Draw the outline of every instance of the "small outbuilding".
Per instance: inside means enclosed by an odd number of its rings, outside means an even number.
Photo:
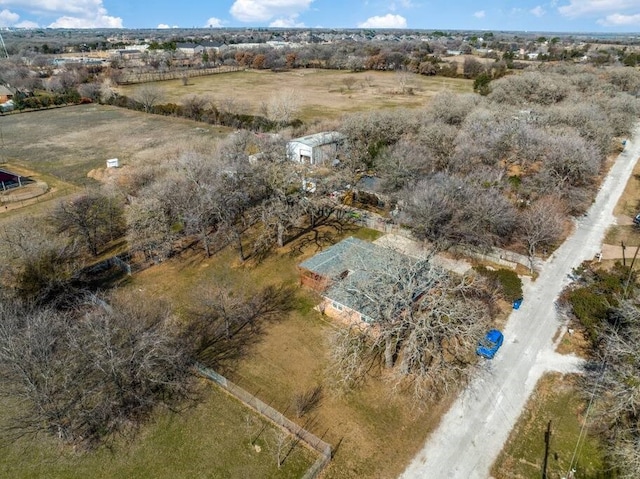
[[[109,168],[118,168],[119,166],[119,159],[117,158],[114,158],[106,160],[106,167]]]
[[[326,131],[293,139],[286,143],[288,160],[306,164],[315,165],[330,164],[338,159],[341,147],[346,143],[346,136],[339,132],[335,131]]]

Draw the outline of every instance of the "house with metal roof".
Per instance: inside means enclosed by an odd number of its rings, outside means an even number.
[[[324,297],[319,307],[324,314],[354,324],[368,324],[373,322],[378,314],[376,300],[371,298],[363,288],[370,280],[378,281],[379,272],[389,268],[390,264],[396,265],[400,264],[409,265],[417,261],[393,249],[351,237],[349,237],[326,249],[298,265],[301,284],[319,292]],[[390,284],[388,288],[394,288],[396,284]]]
[[[335,131],[325,131],[293,139],[287,142],[286,149],[289,160],[312,165],[332,164],[339,157],[340,149],[344,144],[346,140],[346,136],[339,132]]]

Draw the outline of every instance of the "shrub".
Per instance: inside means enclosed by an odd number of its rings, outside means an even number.
[[[499,286],[504,299],[510,302],[522,297],[523,293],[522,288],[522,282],[519,276],[514,271],[505,269],[491,270],[483,266],[476,266],[474,269],[480,274]]]

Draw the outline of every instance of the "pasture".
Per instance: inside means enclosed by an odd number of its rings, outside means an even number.
[[[259,114],[263,103],[285,91],[293,92],[299,108],[295,116],[307,124],[338,118],[344,114],[370,110],[399,107],[416,108],[425,105],[433,95],[446,90],[458,93],[470,93],[473,89],[473,81],[465,79],[423,76],[418,74],[374,71],[356,72],[336,70],[298,69],[277,73],[265,70],[251,70],[191,78],[186,86],[179,79],[153,83],[161,89],[163,97],[160,103],[181,103],[185,97],[192,95],[205,96],[220,109],[232,107],[239,113]],[[118,92],[127,96],[134,96],[141,85],[118,86]]]
[[[181,119],[146,114],[106,105],[89,104],[56,109],[0,116],[0,137],[4,140],[0,144],[0,163],[8,163],[27,169],[35,174],[45,174],[64,182],[79,186],[89,185],[94,181],[87,176],[91,170],[105,168],[105,161],[109,158],[120,158],[121,164],[130,165],[151,160],[174,151],[181,146],[190,145],[196,142],[214,145],[215,141],[228,133],[228,129]]]
[[[159,411],[151,422],[140,429],[134,438],[117,438],[110,446],[86,453],[75,451],[43,436],[34,439],[22,438],[9,444],[0,442],[0,477],[18,479],[48,478],[53,479],[130,479],[246,478],[251,479],[268,478],[299,479],[317,457],[301,445],[296,446],[281,468],[277,468],[277,440],[280,430],[216,387],[203,380],[200,389],[201,402],[180,412]],[[6,397],[0,400],[0,427],[7,409]]]

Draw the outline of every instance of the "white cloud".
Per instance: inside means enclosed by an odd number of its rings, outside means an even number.
[[[407,23],[406,18],[400,15],[388,14],[383,16],[374,16],[369,18],[365,21],[357,25],[362,28],[407,28]]]
[[[123,28],[122,19],[119,17],[115,17],[102,14],[99,14],[89,18],[85,17],[62,16],[47,26],[50,28]]]
[[[297,19],[298,15],[293,15],[289,17],[279,18],[273,21],[269,25],[269,27],[276,28],[301,28],[305,27],[304,22],[299,22]]]
[[[530,13],[537,17],[541,17],[545,15],[546,12],[542,6],[539,5],[533,8],[534,9],[529,10]]]
[[[36,22],[25,20],[26,21],[19,22],[14,25],[14,26],[18,28],[33,29],[39,28],[39,26]]]
[[[604,26],[640,26],[640,14],[627,15],[617,13],[606,16],[604,19],[599,19],[597,23]]]
[[[0,0],[0,5],[17,7],[33,13],[48,12],[62,14],[62,13],[75,14],[74,16],[88,12],[96,12],[99,8],[103,8],[103,0]]]
[[[179,28],[179,26],[178,25],[174,25],[172,26],[167,24],[161,23],[155,28],[160,29],[166,29],[175,28]]]
[[[122,18],[108,15],[107,11],[103,5],[103,0],[0,0],[0,6],[6,6],[18,8],[30,14],[43,15],[60,15],[57,19],[48,26],[55,28],[92,28],[96,27],[123,28]]]
[[[214,17],[210,17],[205,24],[205,27],[208,27],[219,28],[223,26],[222,23],[223,23],[221,19]]]
[[[289,17],[300,13],[308,9],[314,0],[235,0],[230,10],[231,15],[239,21],[248,22],[254,22],[267,21],[277,17]]]
[[[475,17],[479,19],[485,18],[486,14],[487,13],[483,10],[479,10],[481,11],[477,11],[472,15]]]
[[[569,4],[558,7],[558,11],[563,15],[571,18],[595,14],[599,14],[611,12],[612,13],[638,7],[638,0],[569,0]]]
[[[0,10],[0,27],[5,27],[10,26],[14,24],[18,21],[20,17],[18,14],[7,9]]]

